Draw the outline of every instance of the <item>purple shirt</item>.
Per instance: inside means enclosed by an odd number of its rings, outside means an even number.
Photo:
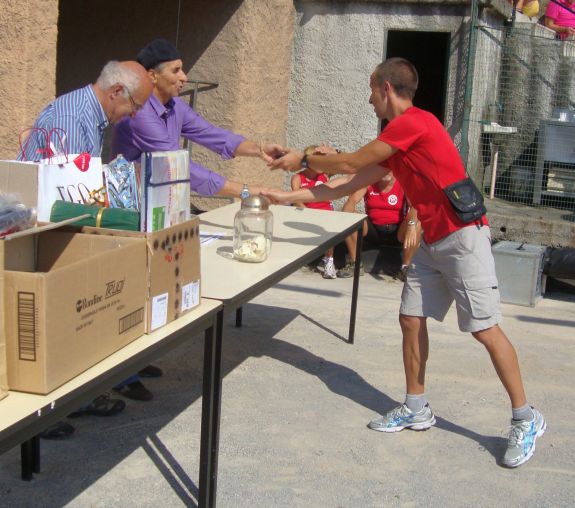
[[[231,159],[240,143],[244,141],[244,137],[212,125],[195,112],[192,108],[179,98],[172,98],[165,106],[153,94],[139,112],[133,117],[127,117],[114,126],[112,145],[112,157],[121,154],[130,161],[138,160],[143,152],[180,150],[180,136],[201,145],[220,155],[224,159]],[[218,193],[226,181],[224,177],[190,160],[190,183],[191,189],[201,195],[210,196]]]

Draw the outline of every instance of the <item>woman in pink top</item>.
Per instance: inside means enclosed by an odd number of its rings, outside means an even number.
[[[560,39],[564,40],[574,36],[575,34],[575,0],[551,0],[547,7],[545,14],[545,26],[555,31]]]

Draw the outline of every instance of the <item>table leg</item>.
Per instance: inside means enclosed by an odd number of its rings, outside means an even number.
[[[33,456],[34,460],[33,467],[33,472],[37,474],[40,473],[40,437],[41,436],[37,435],[32,438],[33,444]]]
[[[242,325],[243,312],[243,308],[241,307],[240,307],[236,309],[236,321],[235,326],[237,327],[241,327]]]
[[[354,274],[351,306],[349,330],[348,343],[353,344],[354,340],[356,316],[357,302],[361,260],[362,252],[363,230],[363,223],[361,223],[357,232],[356,255],[354,270]]]
[[[219,431],[221,400],[221,366],[223,323],[223,309],[217,315],[214,335],[214,326],[210,327],[205,333],[204,352],[201,439],[199,484],[199,508],[213,507],[216,505],[217,473],[217,467],[219,444]]]
[[[21,444],[21,476],[23,480],[29,481],[33,479],[33,473],[40,473],[40,439],[37,435]]]

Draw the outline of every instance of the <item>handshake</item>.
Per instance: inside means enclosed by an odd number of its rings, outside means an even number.
[[[266,152],[269,157],[267,161],[268,167],[273,170],[279,169],[292,172],[305,172],[318,173],[322,170],[316,170],[308,165],[308,156],[327,155],[336,155],[340,153],[339,151],[326,144],[319,145],[310,145],[302,151],[291,149],[286,149],[273,145],[273,151]],[[315,201],[319,198],[314,194],[320,189],[316,189],[313,194],[307,195],[308,193],[303,189],[296,191],[289,192],[273,189],[267,189],[261,188],[261,194],[266,197],[274,204],[288,204],[299,201],[305,202],[310,201]],[[261,148],[262,152],[269,147],[272,148],[271,144]],[[301,196],[302,191],[306,194]]]
[[[325,143],[320,145],[311,145],[305,148],[303,152],[296,150],[287,148],[283,148],[277,145],[270,145],[262,146],[261,152],[269,156],[265,158],[271,170],[280,169],[287,171],[296,172],[302,169],[306,169],[306,166],[304,157],[310,155],[327,155],[341,153]]]

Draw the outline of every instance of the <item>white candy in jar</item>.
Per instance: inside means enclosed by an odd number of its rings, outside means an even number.
[[[241,247],[233,252],[238,259],[248,261],[260,261],[266,258],[266,239],[264,235],[259,235],[245,241],[239,246]]]

